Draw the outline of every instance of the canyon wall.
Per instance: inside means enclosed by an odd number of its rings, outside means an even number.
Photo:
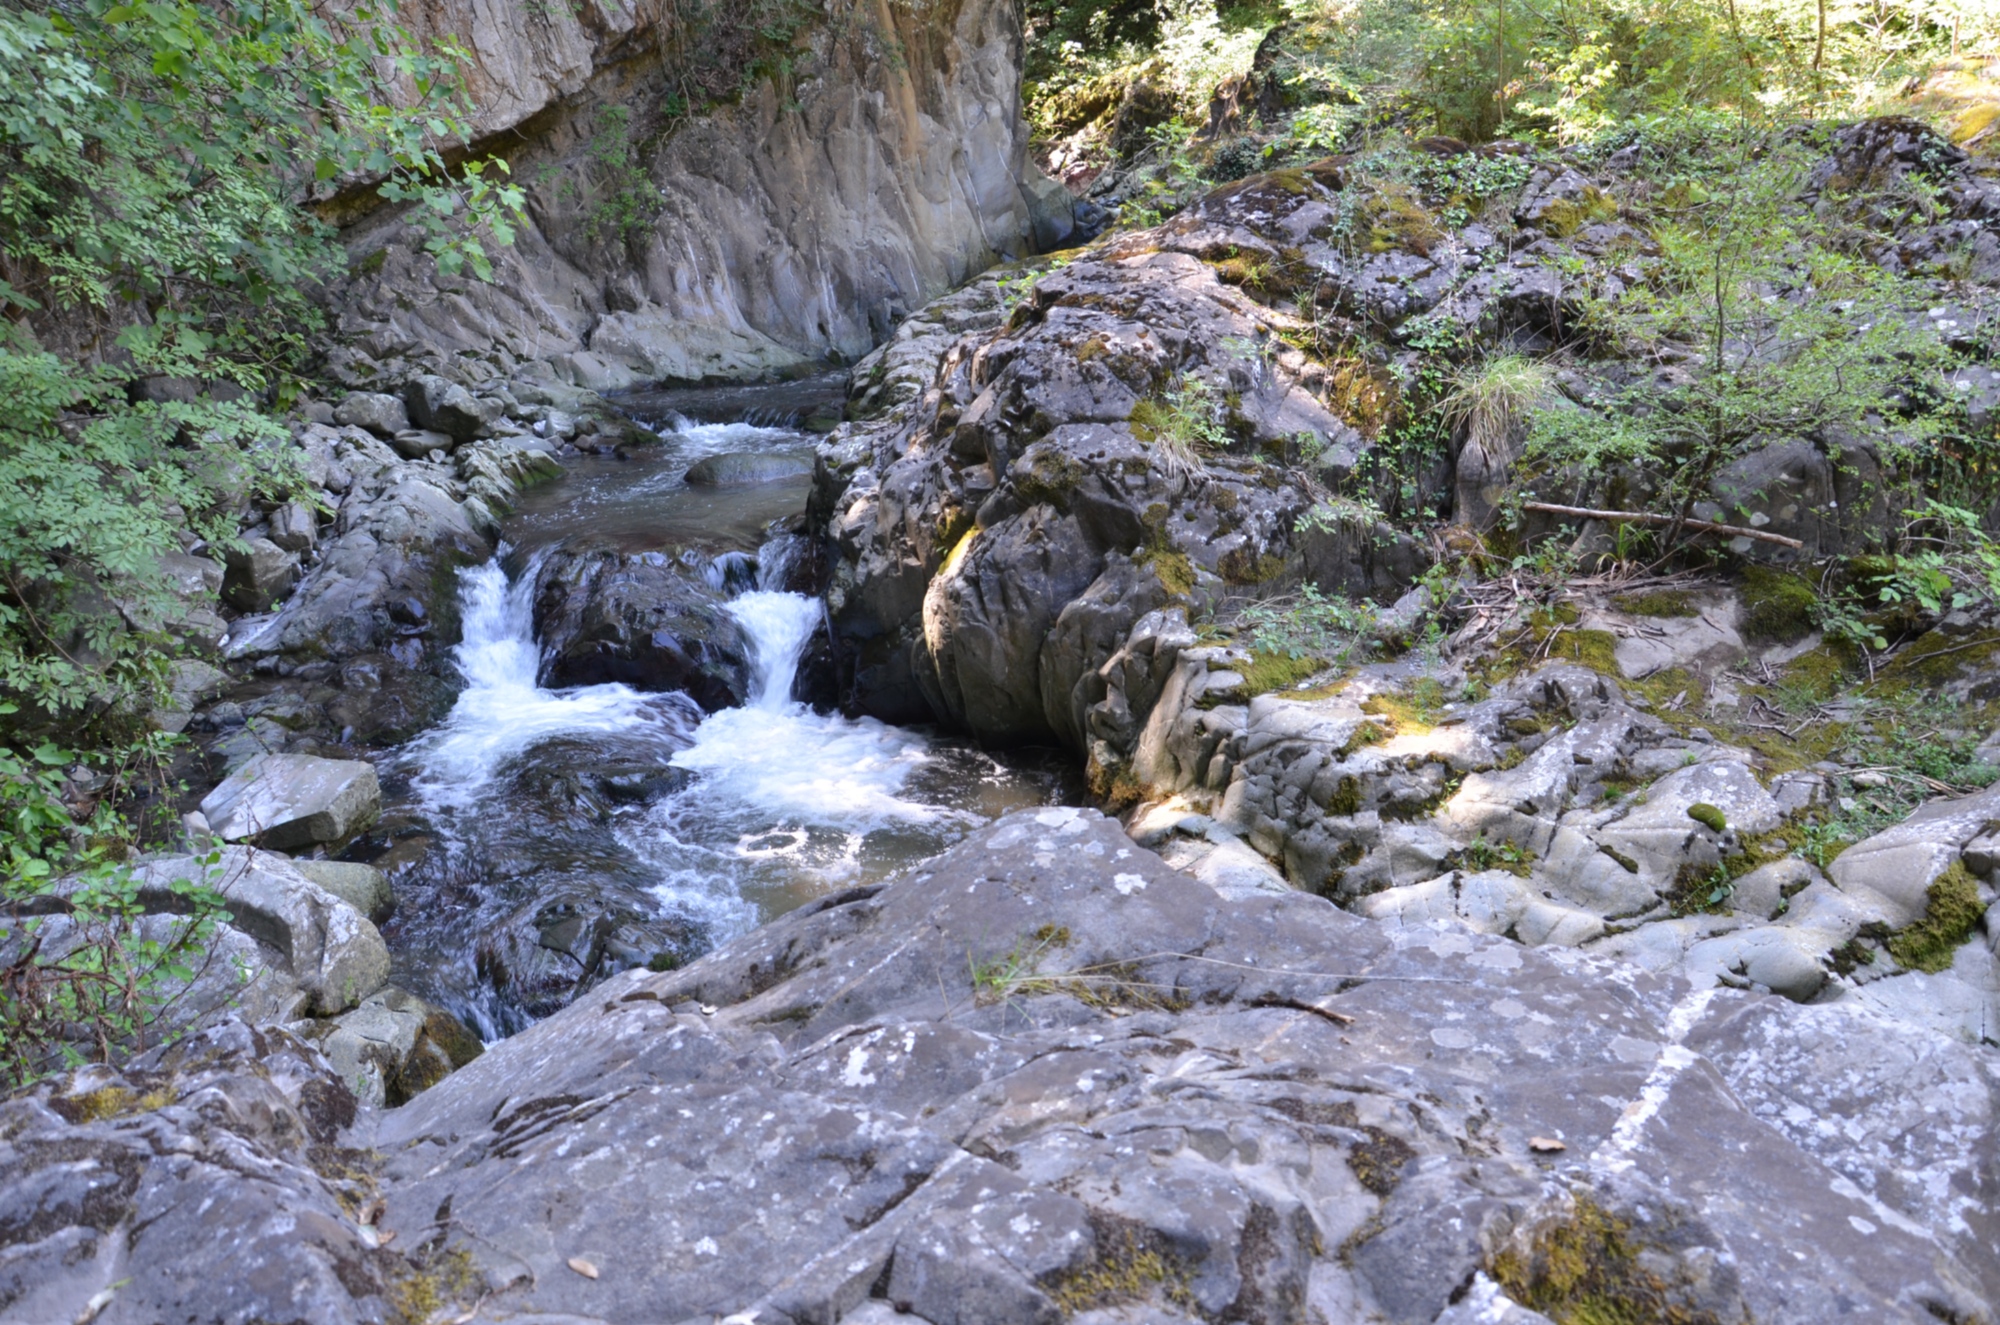
[[[415,365],[462,377],[539,376],[600,390],[656,379],[750,377],[867,352],[906,313],[994,263],[1059,243],[1075,229],[1069,197],[1030,162],[1019,100],[1019,25],[1012,5],[996,0],[914,5],[868,0],[783,5],[760,0],[697,21],[605,3],[496,5],[475,0],[430,0],[404,8],[403,21],[424,41],[453,38],[465,49],[478,152],[503,157],[529,196],[529,224],[497,256],[494,282],[438,274],[403,214],[359,195],[335,201],[354,258],[347,279],[330,292],[342,342],[332,367],[354,386],[401,378]]]

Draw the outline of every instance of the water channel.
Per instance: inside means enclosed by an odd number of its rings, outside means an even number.
[[[496,559],[459,573],[462,637],[453,654],[463,687],[445,721],[394,753],[385,767],[387,867],[400,900],[386,927],[399,983],[453,1011],[489,1039],[512,1033],[570,999],[583,982],[635,963],[677,964],[790,908],[934,854],[973,827],[1020,805],[1076,801],[1074,762],[1057,751],[987,753],[961,739],[849,717],[801,703],[801,665],[826,622],[819,598],[786,589],[805,543],[794,527],[810,486],[809,477],[735,488],[691,488],[683,476],[703,456],[748,452],[809,454],[813,439],[797,422],[814,403],[811,385],[654,394],[625,402],[661,439],[624,456],[565,460],[568,476],[533,492],[504,526],[506,542]],[[744,705],[708,714],[679,692],[648,693],[617,683],[548,690],[536,683],[543,652],[534,630],[535,579],[551,553],[576,538],[674,558],[728,596],[726,607],[750,647],[750,693]]]

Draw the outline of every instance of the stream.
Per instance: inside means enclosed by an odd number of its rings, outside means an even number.
[[[385,929],[399,984],[453,1012],[490,1041],[558,1009],[591,981],[634,964],[677,965],[796,906],[935,854],[971,829],[1018,806],[1078,800],[1074,763],[1056,751],[985,752],[960,739],[815,709],[794,695],[827,691],[807,685],[801,669],[826,626],[819,598],[791,590],[806,540],[787,530],[805,506],[809,477],[736,488],[690,488],[685,469],[703,456],[742,452],[809,453],[813,438],[795,425],[802,408],[768,386],[652,395],[625,404],[662,439],[633,457],[566,460],[567,477],[532,492],[505,525],[505,545],[491,562],[459,572],[462,635],[453,657],[464,686],[445,720],[392,754],[384,767],[385,813],[374,844],[399,900]],[[536,683],[542,656],[532,614],[538,574],[550,555],[578,537],[675,558],[719,591],[749,647],[750,683],[746,703],[708,714],[685,695],[606,684],[547,690]]]

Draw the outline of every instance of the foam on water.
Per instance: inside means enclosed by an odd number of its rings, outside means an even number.
[[[563,736],[613,733],[624,739],[658,741],[663,756],[687,742],[699,714],[682,695],[645,694],[618,683],[555,691],[536,685],[539,654],[533,635],[534,566],[511,586],[498,559],[460,572],[462,636],[453,658],[466,683],[446,721],[418,742],[413,751],[418,767],[416,784],[425,803],[436,810],[473,807],[503,767],[541,742]]]

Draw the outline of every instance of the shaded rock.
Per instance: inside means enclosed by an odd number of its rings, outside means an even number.
[[[331,1067],[364,1105],[397,1107],[480,1055],[485,1050],[478,1037],[451,1015],[394,986],[378,990],[352,1010],[317,1028],[316,1044]]]
[[[735,622],[724,609],[722,597],[693,569],[660,552],[628,554],[589,545],[564,547],[541,566],[534,606],[536,633],[543,647],[539,684],[558,687],[618,682],[646,690],[681,691],[709,711],[742,703],[748,684],[746,645]]]
[[[313,507],[303,500],[296,499],[275,510],[270,517],[270,541],[282,548],[295,553],[309,552],[316,542],[318,531],[318,516]]]
[[[731,453],[705,457],[688,468],[684,479],[691,487],[725,487],[748,486],[810,476],[814,471],[814,460],[809,456],[758,452],[754,453]]]
[[[244,548],[225,552],[226,573],[223,584],[223,598],[241,612],[256,613],[266,611],[289,591],[298,575],[300,564],[298,556],[267,538],[257,537],[246,540]]]
[[[340,425],[361,427],[386,440],[411,427],[410,419],[403,401],[396,396],[378,392],[353,392],[343,397],[333,409],[332,421]]]
[[[438,376],[426,374],[415,378],[405,387],[403,399],[411,424],[417,429],[446,434],[450,440],[443,448],[449,450],[453,444],[470,441],[493,422],[499,410],[475,399],[465,387]],[[398,449],[409,455],[399,437]]]
[[[362,761],[331,760],[305,755],[267,755],[247,762],[204,798],[200,807],[217,835],[228,841],[254,841],[259,846],[280,850],[343,842],[372,823],[381,811],[381,789],[372,765]]]

